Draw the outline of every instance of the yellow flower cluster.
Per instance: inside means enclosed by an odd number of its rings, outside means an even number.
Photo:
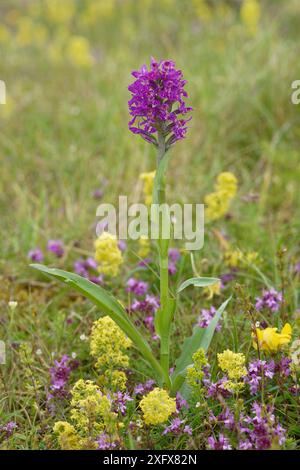
[[[84,26],[92,26],[98,23],[102,19],[106,19],[112,16],[114,12],[115,8],[115,0],[89,0],[86,10],[84,10],[81,17],[81,21]]]
[[[96,360],[96,367],[101,369],[106,368],[111,369],[119,367],[128,367],[129,363],[129,357],[123,352],[132,346],[132,342],[109,316],[104,317],[99,319],[93,323],[90,339],[90,353]]]
[[[168,419],[170,415],[176,411],[176,402],[175,398],[171,398],[165,390],[160,388],[156,388],[150,392],[142,399],[140,403],[140,407],[143,413],[143,418],[146,424],[151,424],[155,425],[158,424],[163,423]]]
[[[257,350],[257,342],[260,349],[265,350],[269,352],[276,352],[290,342],[292,333],[292,329],[289,323],[286,323],[282,329],[280,333],[277,333],[277,328],[268,327],[262,330],[258,328],[256,329],[256,333],[253,334],[253,345]]]
[[[224,254],[224,261],[227,266],[232,267],[239,267],[245,265],[257,264],[260,260],[259,258],[259,254],[257,252],[251,251],[244,253],[241,250],[238,249],[234,250],[227,250]]]
[[[95,439],[100,433],[104,431],[110,435],[116,435],[118,426],[116,413],[111,411],[111,403],[109,399],[106,395],[102,394],[95,383],[89,380],[85,381],[81,378],[75,384],[72,390],[71,411],[70,415],[73,425],[66,421],[60,421],[55,424],[53,430],[57,434],[60,447],[64,450],[87,449],[96,447]]]
[[[244,0],[240,11],[240,14],[242,21],[247,29],[247,30],[249,34],[254,36],[257,32],[258,31],[258,27],[261,15],[261,8],[259,2],[256,0]]]
[[[227,373],[230,379],[237,380],[244,376],[247,372],[245,365],[245,358],[244,354],[240,353],[235,353],[228,349],[218,354],[218,364],[222,371]]]
[[[224,172],[219,174],[215,186],[215,191],[205,196],[204,201],[207,207],[205,213],[207,219],[212,221],[217,219],[221,217],[226,214],[229,209],[230,203],[236,194],[237,188],[237,179],[232,173],[228,172]]]
[[[187,372],[186,379],[187,383],[194,388],[198,388],[202,389],[202,380],[204,376],[203,368],[207,365],[207,361],[206,359],[204,350],[201,348],[199,350],[194,353],[192,357],[193,361],[193,365],[187,368]]]
[[[156,171],[151,171],[153,172],[141,173],[139,177],[141,181],[142,179],[143,185],[143,189],[145,204],[147,205],[151,205],[152,203],[152,197],[154,181]]]
[[[66,56],[70,63],[75,66],[79,67],[83,67],[83,68],[92,66],[94,61],[92,54],[91,54],[89,42],[85,37],[81,36],[71,36],[66,45]]]
[[[94,244],[95,248],[95,259],[98,264],[98,271],[109,276],[115,276],[118,274],[120,265],[123,263],[123,259],[121,251],[118,246],[118,242],[117,238],[113,235],[107,232],[103,232],[100,237],[96,240]]]

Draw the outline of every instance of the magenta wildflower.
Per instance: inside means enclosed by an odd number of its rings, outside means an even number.
[[[88,279],[92,282],[96,284],[101,285],[103,282],[103,276],[98,274],[97,271],[97,264],[93,257],[89,257],[86,259],[80,258],[74,262],[74,271],[79,275]]]
[[[31,250],[28,252],[28,257],[31,261],[38,262],[38,263],[43,261],[44,257],[43,253],[40,248],[36,248]]]
[[[9,438],[14,432],[17,428],[18,426],[16,422],[12,421],[11,421],[6,424],[7,425],[0,426],[0,438],[5,439]]]
[[[155,383],[155,381],[151,379],[149,379],[144,383],[140,383],[135,387],[134,392],[137,395],[142,395],[147,393],[153,390]]]
[[[118,247],[120,250],[120,251],[124,252],[126,250],[127,246],[126,242],[123,240],[119,240],[118,243]]]
[[[171,433],[176,434],[176,435],[185,433],[190,435],[192,434],[192,430],[190,426],[188,426],[184,425],[184,421],[179,418],[174,418],[171,422],[171,424],[164,429],[163,434],[164,435]]]
[[[127,402],[133,401],[133,400],[127,392],[121,393],[123,392],[119,391],[114,395],[113,403],[114,407],[114,411],[119,412],[123,415],[125,415],[127,407]]]
[[[190,119],[186,119],[185,116],[192,108],[186,106],[184,100],[188,96],[184,88],[186,83],[180,70],[175,69],[175,62],[168,60],[164,60],[158,63],[152,57],[149,71],[144,64],[139,71],[133,71],[132,74],[136,80],[131,84],[128,88],[132,96],[128,103],[129,107],[129,112],[132,117],[129,123],[129,128],[134,134],[139,134],[147,141],[157,146],[157,140],[155,136],[158,131],[164,134],[164,137],[168,139],[166,143],[167,148],[177,141],[185,137],[187,130],[186,124]]]
[[[168,252],[169,260],[175,263],[180,260],[181,255],[179,250],[175,248],[170,248]]]
[[[148,283],[144,282],[145,281],[140,281],[134,278],[129,278],[126,284],[127,285],[126,290],[127,292],[131,292],[138,296],[142,296],[146,294],[148,290]]]
[[[104,433],[99,434],[101,435],[97,438],[96,442],[98,445],[98,449],[101,450],[109,450],[114,449],[117,447],[117,443],[111,440],[108,434]]]
[[[230,444],[229,439],[225,437],[221,432],[217,440],[212,436],[211,435],[208,439],[208,445],[211,450],[231,450],[232,448],[232,446]]]
[[[262,382],[262,378],[268,379],[272,379],[274,375],[275,368],[275,364],[273,360],[267,362],[263,360],[256,360],[249,363],[248,372],[244,380],[249,385],[251,395],[256,394],[260,390],[260,386]]]
[[[273,312],[277,312],[279,309],[282,302],[282,294],[274,289],[273,288],[268,291],[267,290],[263,290],[263,294],[261,298],[258,297],[256,300],[256,309],[260,311],[261,310],[265,308],[270,310]]]
[[[147,294],[144,300],[140,300],[134,299],[130,308],[131,311],[136,311],[154,314],[158,309],[160,306],[159,298],[153,295],[149,295]]]
[[[62,241],[60,240],[49,240],[47,246],[47,250],[51,252],[57,256],[59,258],[63,256],[64,252],[64,245]]]
[[[187,402],[181,394],[182,393],[178,392],[176,394],[176,407],[177,411],[179,411],[183,408],[188,409],[189,407],[188,403]]]
[[[54,400],[56,399],[60,400],[68,397],[69,393],[68,388],[68,382],[70,377],[71,371],[77,368],[79,364],[78,361],[70,359],[69,355],[63,355],[60,360],[54,360],[54,366],[49,369],[51,379],[50,392],[47,396],[48,405],[49,409],[53,412],[55,411],[55,404]]]

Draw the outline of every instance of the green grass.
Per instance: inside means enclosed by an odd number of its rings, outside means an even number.
[[[0,245],[1,289],[0,338],[7,342],[7,366],[0,366],[2,381],[0,404],[2,421],[16,420],[20,428],[9,442],[8,448],[38,448],[51,447],[48,436],[55,421],[45,410],[45,399],[53,353],[57,355],[76,353],[82,363],[75,376],[96,377],[88,351],[88,343],[79,339],[81,334],[89,335],[92,323],[99,315],[96,308],[56,284],[51,284],[28,268],[27,252],[36,245],[45,248],[48,238],[62,238],[68,247],[67,254],[60,262],[48,256],[46,263],[70,269],[82,250],[93,252],[95,214],[98,203],[90,194],[106,180],[104,202],[116,202],[119,194],[126,194],[133,202],[143,199],[139,173],[155,168],[155,150],[128,131],[127,87],[131,80],[130,72],[149,62],[150,56],[174,59],[188,81],[189,102],[194,109],[187,138],[173,147],[168,176],[168,199],[173,202],[203,202],[204,195],[212,191],[216,176],[222,171],[232,171],[240,181],[238,195],[232,205],[230,217],[216,222],[213,227],[224,232],[234,247],[259,252],[262,262],[260,269],[274,287],[280,289],[284,279],[286,287],[286,306],[283,315],[267,318],[274,327],[288,319],[294,326],[294,338],[299,334],[295,315],[299,305],[299,279],[292,274],[291,266],[300,260],[299,230],[300,226],[299,164],[300,106],[291,104],[291,82],[300,77],[297,19],[300,15],[298,1],[264,1],[258,35],[249,36],[239,17],[239,2],[235,2],[228,17],[217,17],[207,24],[197,17],[191,1],[179,0],[169,3],[154,0],[149,4],[141,0],[136,2],[124,1],[108,16],[89,29],[80,27],[80,12],[89,1],[78,2],[77,16],[71,24],[64,27],[67,34],[79,34],[88,38],[95,58],[94,65],[89,70],[67,64],[55,65],[50,60],[45,46],[31,44],[23,48],[14,41],[16,26],[10,24],[11,38],[8,43],[1,43],[0,79],[6,82],[8,100],[13,102],[13,109],[8,115],[0,104],[0,224],[1,230]],[[216,369],[216,353],[227,347],[255,358],[251,343],[251,326],[233,283],[215,302],[219,305],[223,298],[233,293],[234,299],[224,320],[223,334],[217,334],[209,354],[212,367]],[[182,296],[176,316],[174,335],[173,360],[185,334],[189,334],[200,309],[211,305],[196,288]],[[204,249],[195,255],[195,263],[200,274],[217,276],[229,270],[223,264],[220,247],[208,226]],[[295,447],[299,439],[295,398],[281,395],[276,403],[277,412],[283,419]],[[241,271],[237,278],[253,301],[265,286],[260,273],[250,270]],[[121,275],[110,287],[125,303],[124,280],[134,266],[136,258],[131,254]],[[26,15],[26,2],[4,0],[0,7],[1,17],[14,8]],[[21,359],[16,344],[31,343],[34,354],[30,367]],[[158,448],[187,446],[180,437],[170,444],[165,437],[159,442],[154,430],[150,443]],[[195,426],[199,431],[189,448],[203,447],[209,433],[196,419]],[[51,34],[48,44],[54,40],[59,29],[46,18],[45,9],[40,17]],[[136,361],[136,380],[143,381],[144,365]],[[187,257],[182,276],[184,280],[192,271]],[[10,299],[19,301],[13,316],[7,303]],[[284,247],[283,268],[280,270],[278,252]],[[66,317],[74,317],[73,325],[66,326]],[[159,284],[149,276],[155,292]],[[28,366],[34,379],[28,377]]]

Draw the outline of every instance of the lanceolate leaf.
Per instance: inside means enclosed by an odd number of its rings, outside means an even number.
[[[231,297],[220,306],[216,313],[214,317],[207,328],[194,327],[193,334],[188,338],[184,342],[181,354],[177,360],[175,366],[175,370],[171,378],[173,383],[172,390],[174,394],[180,388],[184,381],[187,367],[193,363],[192,357],[193,355],[198,349],[203,348],[206,352],[209,347],[215,331],[215,329],[222,314],[225,309],[231,298]]]
[[[192,285],[196,287],[206,287],[214,284],[220,281],[221,280],[217,278],[207,277],[195,277],[187,280],[182,283],[177,290],[177,293],[179,293],[185,289],[187,287]]]
[[[169,378],[164,373],[159,363],[154,356],[149,345],[131,321],[122,306],[114,297],[101,287],[76,274],[62,270],[48,267],[38,264],[31,264],[31,267],[38,270],[48,276],[53,277],[73,288],[89,299],[98,306],[101,310],[103,312],[110,316],[133,342],[136,347],[145,358],[161,381],[166,382],[169,386]]]

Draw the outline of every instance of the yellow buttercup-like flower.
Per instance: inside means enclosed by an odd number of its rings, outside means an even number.
[[[155,425],[157,424],[164,423],[168,419],[170,415],[176,411],[176,402],[175,398],[171,398],[165,389],[156,388],[150,392],[142,399],[140,403],[140,407],[143,413],[143,418],[146,424],[151,424]]]
[[[116,237],[108,232],[103,232],[99,238],[94,242],[95,248],[95,259],[98,264],[98,271],[109,276],[115,276],[118,274],[120,265],[123,263],[122,253],[118,246],[118,241]]]
[[[258,340],[258,345],[260,349],[265,350],[269,352],[276,352],[290,342],[291,340],[292,329],[289,323],[286,323],[282,329],[280,333],[277,333],[277,328],[268,327],[268,328],[262,330],[258,328],[256,330],[256,334],[253,334],[253,345],[256,350],[257,348],[257,342]]]

